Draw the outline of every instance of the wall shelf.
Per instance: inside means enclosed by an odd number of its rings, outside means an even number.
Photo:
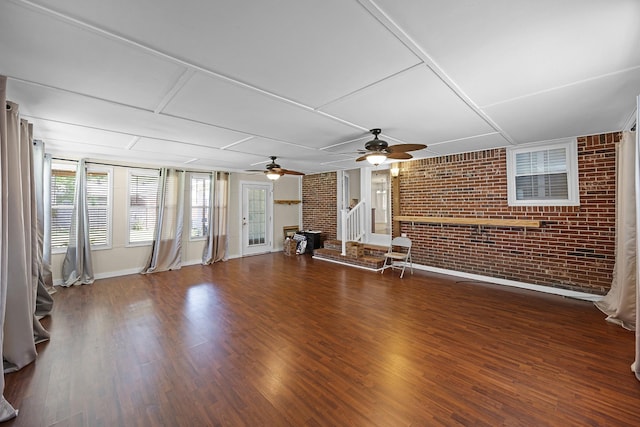
[[[507,227],[541,228],[541,221],[537,220],[502,219],[482,218],[441,217],[414,216],[396,216],[393,221],[403,222],[441,224],[462,225],[482,226]]]
[[[274,203],[277,204],[285,204],[289,205],[294,204],[298,204],[302,202],[299,200],[274,200]]]

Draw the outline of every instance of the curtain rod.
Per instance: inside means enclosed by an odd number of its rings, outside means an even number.
[[[91,164],[109,166],[129,168],[137,169],[160,170],[163,168],[161,167],[135,166],[114,163],[110,163],[94,161],[85,161],[86,164]],[[176,168],[167,168],[168,169],[173,169],[177,171],[193,173],[230,173],[226,171],[214,171],[192,170]],[[74,159],[69,159],[57,157],[52,157],[52,160],[56,160],[73,162],[77,162],[80,160]]]
[[[139,169],[159,170],[162,168],[156,167],[133,166],[128,166],[120,164],[112,163],[101,162],[91,161],[85,161],[86,164],[92,164],[108,166],[123,167],[129,167]],[[71,162],[77,162],[80,160],[78,159],[70,159],[58,157],[52,157],[52,160],[66,161]]]

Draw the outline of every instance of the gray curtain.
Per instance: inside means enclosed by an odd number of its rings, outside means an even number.
[[[86,185],[87,180],[86,165],[84,160],[79,160],[77,167],[75,184],[74,203],[68,245],[66,255],[62,265],[63,286],[90,284],[94,282],[90,243],[89,228],[89,218],[88,207],[86,197]]]
[[[635,351],[635,358],[631,368],[638,380],[640,380],[640,329],[637,324],[640,324],[640,310],[636,309],[640,306],[640,294],[637,285],[640,281],[640,270],[636,268],[635,280],[636,285],[635,290]],[[634,151],[635,157],[634,165],[635,175],[635,220],[636,228],[640,221],[640,139],[637,132],[633,132],[635,138],[632,138],[635,149]],[[640,235],[636,232],[635,236],[636,258],[636,267],[638,259],[637,254],[640,253]],[[640,96],[637,97],[636,122],[636,127],[640,117]]]
[[[44,206],[51,206],[45,203],[45,193],[49,196],[50,181],[50,156],[45,161],[44,144],[41,140],[33,140],[33,153],[35,194],[37,222],[37,252],[36,267],[38,270],[38,280],[36,304],[36,317],[41,318],[50,314],[53,306],[53,300],[49,291],[53,289],[52,277],[50,265],[50,247],[46,248],[45,243],[50,244],[50,240],[48,237],[45,242],[45,218],[50,211],[49,209],[45,210]],[[45,173],[48,166],[49,173]]]
[[[172,169],[162,168],[158,196],[158,210],[154,241],[151,254],[142,272],[143,274],[170,270],[181,269],[182,233],[183,229],[185,172]]]
[[[35,343],[47,339],[49,335],[42,327],[35,313],[39,272],[37,211],[32,144],[32,129],[29,123],[19,118],[18,105],[6,101],[6,77],[0,75],[0,106],[5,105],[5,113],[0,114],[0,181],[2,197],[0,215],[0,341],[5,373],[15,371],[34,361],[36,357]],[[0,422],[14,417],[17,413],[11,405],[2,397],[0,401]],[[4,375],[0,381],[0,390],[4,391]]]
[[[594,305],[607,315],[606,321],[618,324],[627,329],[634,330],[636,326],[636,192],[635,174],[636,155],[635,132],[624,132],[616,151],[616,259],[614,268],[611,288],[605,297]]]
[[[210,211],[208,221],[208,234],[203,253],[202,264],[207,265],[225,259],[228,245],[228,209],[229,187],[229,173],[223,172],[216,172],[211,174],[210,196],[209,200],[210,204]]]
[[[640,335],[637,326],[640,314],[637,309],[640,299],[637,289],[639,273],[637,266],[639,239],[638,241],[637,225],[640,220],[640,162],[639,150],[636,132],[624,132],[617,148],[616,161],[616,257],[613,273],[612,284],[609,293],[600,301],[594,304],[607,315],[606,320],[630,330],[635,330],[636,338],[635,359],[630,369],[635,373],[636,378],[640,379]]]

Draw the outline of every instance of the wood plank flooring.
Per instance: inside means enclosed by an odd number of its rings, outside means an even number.
[[[299,256],[289,257],[277,253],[232,260],[210,266],[189,266],[178,271],[98,280],[93,285],[61,289],[56,293],[54,313],[44,321],[53,338],[40,346],[37,362],[6,377],[5,397],[21,412],[6,426],[457,426],[640,426],[640,384],[630,371],[634,350],[634,334],[608,323],[591,303],[420,272],[400,278],[397,272],[383,275]]]

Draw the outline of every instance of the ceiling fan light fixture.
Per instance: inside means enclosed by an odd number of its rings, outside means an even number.
[[[376,166],[384,162],[387,158],[388,157],[384,154],[380,153],[373,153],[375,154],[370,154],[366,156],[367,161],[371,164],[375,166]]]
[[[273,172],[268,172],[266,175],[266,176],[269,180],[273,180],[274,181],[279,179],[280,178],[280,174]]]

